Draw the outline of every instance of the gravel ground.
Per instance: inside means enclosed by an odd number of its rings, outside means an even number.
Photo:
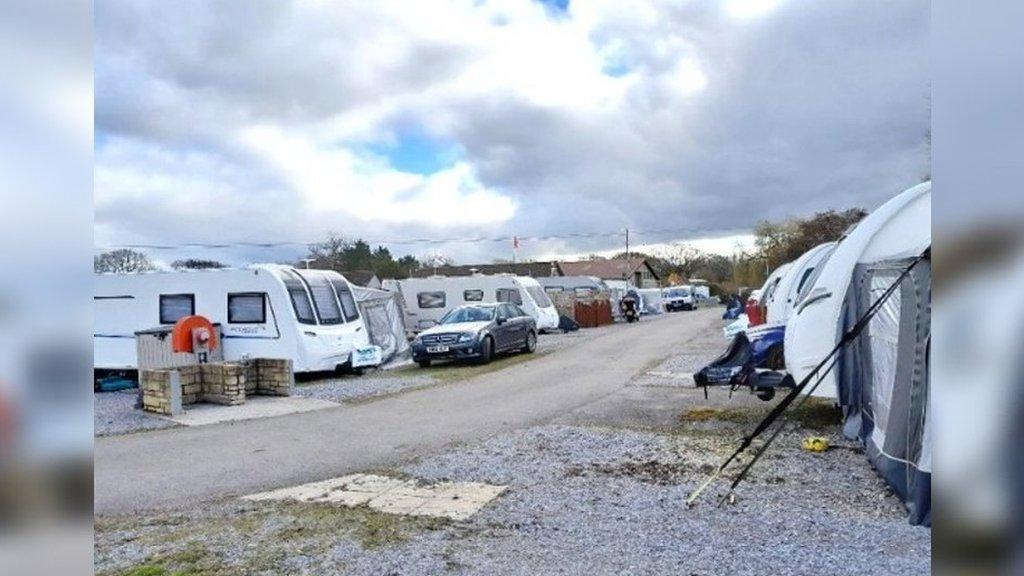
[[[136,388],[117,392],[98,392],[94,394],[94,432],[95,436],[115,435],[141,431],[176,427],[178,424],[135,408],[135,404],[138,392]]]
[[[684,499],[730,451],[736,440],[773,405],[745,396],[704,402],[699,392],[680,388],[680,415],[674,428],[656,431],[585,426],[543,426],[500,435],[483,442],[451,447],[448,451],[385,473],[429,480],[477,481],[508,485],[508,491],[466,522],[435,521],[386,515],[362,509],[224,501],[141,517],[101,517],[96,524],[96,568],[100,573],[118,574],[143,565],[225,574],[322,573],[419,575],[438,574],[657,574],[674,575],[749,574],[924,574],[930,572],[931,531],[908,525],[903,507],[871,468],[861,449],[842,438],[831,407],[808,404],[738,490],[735,502],[716,508],[717,497],[724,492],[725,480],[716,483],[693,509],[685,509]],[[726,347],[718,327],[687,343],[652,371],[693,372]],[[800,440],[811,433],[828,437],[834,448],[818,455],[800,450]],[[676,386],[642,375],[633,383],[639,386]]]
[[[368,372],[361,376],[349,376],[302,382],[296,386],[295,395],[338,402],[354,401],[392,394],[427,386],[437,383],[435,378],[414,368],[403,368],[393,370]]]
[[[689,511],[682,502],[731,445],[722,436],[696,433],[661,434],[573,427],[542,427],[504,435],[405,467],[399,472],[423,479],[481,481],[509,485],[509,491],[467,522],[424,523],[421,519],[390,517],[391,525],[382,531],[374,517],[351,518],[353,510],[320,508],[318,512],[340,515],[326,523],[311,510],[233,501],[195,508],[180,514],[137,519],[128,527],[118,519],[101,519],[97,526],[97,570],[114,573],[132,566],[165,562],[176,569],[204,562],[226,573],[317,573],[339,571],[350,574],[618,574],[924,574],[930,570],[930,530],[906,525],[904,512],[858,451],[842,445],[818,456],[797,450],[801,433],[786,434],[740,489],[736,503],[718,508],[712,503],[721,485]]]

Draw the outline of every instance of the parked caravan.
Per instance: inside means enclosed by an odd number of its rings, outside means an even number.
[[[354,349],[368,347],[370,341],[350,285],[343,276],[334,271],[298,269],[288,266],[266,264],[234,269],[96,275],[94,285],[94,366],[98,369],[118,370],[137,369],[135,332],[161,326],[170,326],[184,316],[199,314],[220,325],[223,336],[224,360],[234,361],[250,357],[291,358],[296,373],[330,370],[349,365]]]
[[[786,366],[798,383],[833,350],[846,325],[846,314],[850,313],[855,293],[851,288],[856,272],[876,266],[889,267],[924,253],[931,243],[931,185],[929,181],[914,187],[891,199],[869,215],[840,240],[826,263],[812,275],[813,286],[795,303],[796,307],[788,322],[784,341]],[[836,397],[836,373],[845,368],[842,354],[836,369],[830,371],[814,394],[821,396]],[[892,274],[872,274],[872,292],[876,296],[886,289],[885,279],[893,280]],[[876,339],[878,347],[886,344],[883,336]],[[882,355],[892,352],[879,348],[877,354]],[[882,322],[886,318],[881,315],[875,322]]]
[[[765,303],[770,301],[782,279],[788,272],[791,267],[792,263],[787,263],[778,267],[770,274],[761,288],[752,292],[746,304],[746,312],[750,326],[756,326],[765,323],[766,319],[766,312]]]
[[[643,306],[642,313],[647,314],[660,314],[665,311],[664,304],[664,296],[661,288],[646,288],[638,290],[643,302]]]
[[[607,292],[608,288],[603,281],[598,278],[589,276],[551,276],[549,277],[536,277],[535,279],[543,288],[548,294],[567,292],[574,292],[577,298],[592,298],[601,292]]]
[[[836,242],[822,243],[809,250],[798,258],[781,278],[776,288],[762,301],[762,305],[766,312],[766,324],[771,325],[785,324],[791,313],[799,293],[805,286],[809,287],[809,281],[818,267],[824,264],[836,246]]]
[[[553,304],[537,280],[527,277],[504,274],[494,275],[475,274],[470,276],[436,276],[383,281],[384,289],[401,294],[405,307],[405,323],[407,330],[416,333],[436,325],[447,312],[461,305],[482,302],[511,302],[519,306],[533,318],[539,331],[555,330],[559,323],[559,315]]]

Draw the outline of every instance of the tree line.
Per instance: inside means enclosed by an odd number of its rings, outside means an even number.
[[[754,249],[729,256],[704,252],[682,242],[656,254],[642,254],[663,281],[670,283],[682,282],[695,278],[707,280],[718,294],[723,295],[761,286],[770,271],[782,264],[794,260],[814,246],[839,239],[850,228],[866,216],[867,212],[859,207],[842,211],[828,210],[806,218],[792,218],[780,222],[762,221],[754,229]],[[307,254],[298,262],[288,263],[296,266],[347,272],[368,271],[380,278],[408,278],[418,269],[453,263],[450,258],[434,256],[420,260],[409,254],[397,258],[384,246],[373,247],[362,239],[350,240],[333,233],[325,241],[309,246]],[[143,252],[129,249],[117,249],[94,257],[94,271],[99,272],[142,272],[155,270],[156,266]],[[226,268],[226,264],[215,260],[191,258],[172,262],[171,267],[177,270]],[[626,257],[623,252],[614,257]]]
[[[327,240],[309,246],[307,254],[297,262],[287,262],[293,266],[335,270],[341,272],[371,272],[379,278],[407,278],[416,270],[427,265],[410,254],[395,258],[389,249],[383,246],[371,248],[370,244],[361,239],[349,240],[333,233]],[[143,252],[131,249],[116,249],[94,256],[94,272],[99,273],[126,273],[145,272],[157,270],[157,265]],[[175,270],[198,270],[227,268],[228,264],[209,259],[190,258],[173,261],[169,266]]]

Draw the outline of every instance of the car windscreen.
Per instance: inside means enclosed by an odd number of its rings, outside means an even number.
[[[688,297],[690,294],[689,290],[685,289],[673,289],[668,291],[668,297],[673,297],[677,298],[682,297]]]
[[[495,312],[495,307],[491,306],[469,306],[453,309],[440,320],[440,324],[452,324],[466,322],[472,322],[489,321],[493,320]]]

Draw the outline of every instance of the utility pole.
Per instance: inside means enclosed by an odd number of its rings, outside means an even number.
[[[629,230],[627,226],[625,229],[625,244],[626,266],[626,270],[624,273],[624,279],[629,280],[628,276],[630,272],[630,264],[631,258],[629,250]]]

